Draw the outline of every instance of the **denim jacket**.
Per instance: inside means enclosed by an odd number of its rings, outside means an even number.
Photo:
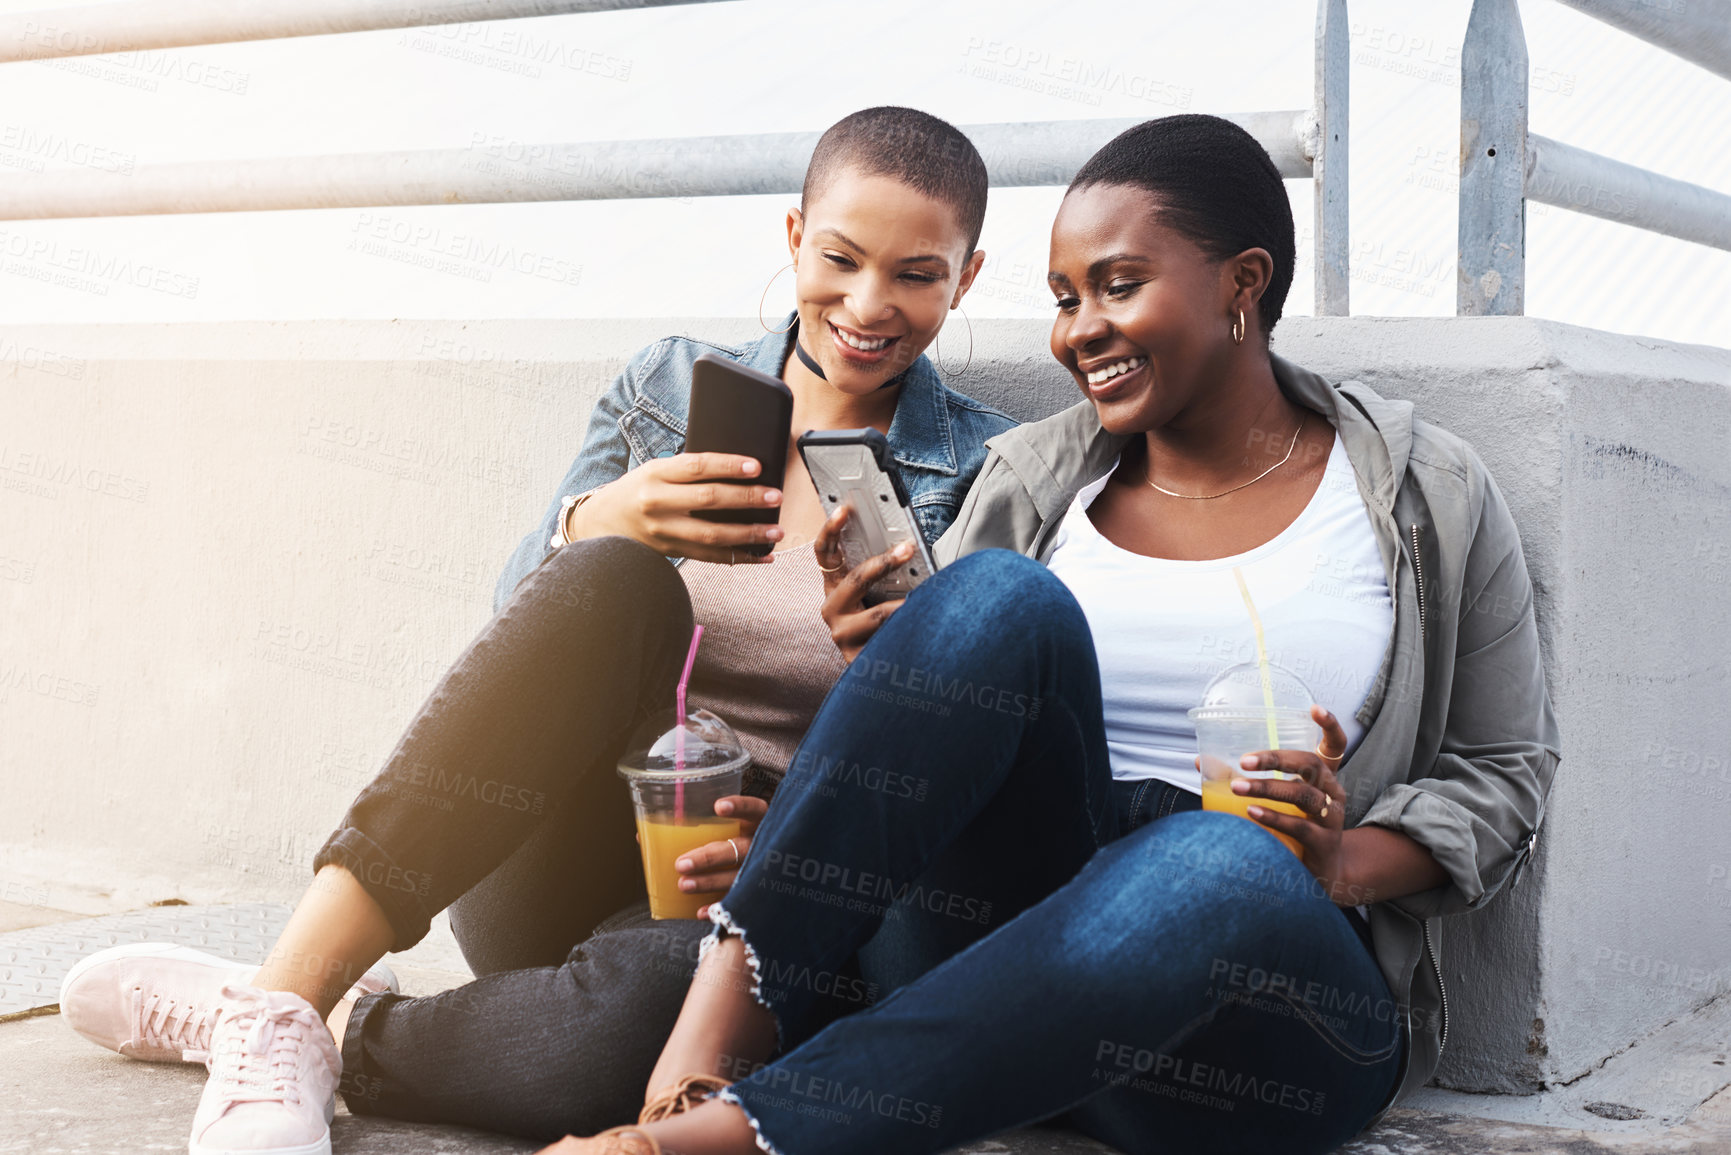
[[[789,313],[782,326],[788,330],[736,348],[679,336],[666,337],[637,352],[594,407],[582,447],[537,525],[516,547],[496,584],[494,610],[500,610],[523,578],[551,553],[549,543],[563,495],[582,493],[615,479],[651,459],[678,454],[684,445],[692,367],[700,353],[717,353],[778,378],[793,347],[795,313]],[[930,360],[921,354],[907,372],[887,436],[924,537],[932,544],[948,529],[986,456],[985,441],[1017,424],[1009,416],[945,387]]]

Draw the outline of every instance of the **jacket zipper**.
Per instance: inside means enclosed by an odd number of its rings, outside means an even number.
[[[1539,817],[1516,859],[1509,881],[1509,887],[1511,891],[1518,888],[1522,876],[1536,851],[1536,840],[1545,815],[1542,807]]]
[[[1439,1056],[1446,1045],[1449,1025],[1448,1002],[1446,987],[1440,971],[1440,965],[1436,957],[1432,946],[1429,918],[1422,922],[1424,950],[1435,976],[1441,997],[1441,1027],[1439,1041]]]
[[[1412,523],[1410,529],[1420,623],[1421,635],[1425,632],[1425,598],[1424,581],[1419,548],[1420,532],[1418,523]]]
[[[1439,1056],[1446,1046],[1449,1025],[1448,1002],[1446,987],[1432,943],[1430,920],[1426,918],[1422,924],[1424,950],[1436,980],[1441,1000],[1441,1026],[1439,1038]],[[1425,633],[1425,592],[1420,549],[1420,528],[1418,523],[1410,523],[1410,532],[1421,636]]]

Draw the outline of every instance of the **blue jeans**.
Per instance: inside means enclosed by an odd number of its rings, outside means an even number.
[[[1097,663],[1087,623],[1071,594],[1040,564],[1007,551],[981,551],[937,573],[888,621],[830,694],[797,754],[737,880],[713,917],[744,937],[761,1001],[776,1017],[779,1057],[738,1077],[723,1096],[744,1108],[765,1143],[782,1155],[932,1153],[1021,1124],[1057,1117],[1127,1152],[1326,1152],[1356,1134],[1392,1094],[1404,1043],[1393,999],[1363,938],[1292,853],[1251,821],[1167,802],[1180,792],[1156,786],[1161,817],[1109,775]],[[862,980],[888,995],[826,1024],[820,998],[843,979],[856,956]]]

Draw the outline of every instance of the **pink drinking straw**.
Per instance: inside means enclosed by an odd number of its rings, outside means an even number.
[[[684,667],[676,687],[676,759],[675,824],[684,824],[684,796],[686,697],[687,688],[703,632],[703,625],[697,624],[694,630]]]

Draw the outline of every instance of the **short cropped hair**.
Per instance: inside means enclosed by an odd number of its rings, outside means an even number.
[[[820,197],[843,169],[850,168],[895,179],[932,198],[952,206],[968,239],[968,256],[977,249],[986,209],[988,180],[985,164],[971,141],[950,123],[922,111],[898,106],[878,106],[852,113],[826,130],[815,147],[806,172],[801,197],[801,211]]]
[[[1257,308],[1265,336],[1280,318],[1294,276],[1295,232],[1289,199],[1279,172],[1268,153],[1251,134],[1231,121],[1204,114],[1181,114],[1144,122],[1119,134],[1087,160],[1069,185],[1069,192],[1097,185],[1129,186],[1147,191],[1156,201],[1162,219],[1215,259],[1225,259],[1251,248],[1264,248],[1272,257],[1274,271]]]

